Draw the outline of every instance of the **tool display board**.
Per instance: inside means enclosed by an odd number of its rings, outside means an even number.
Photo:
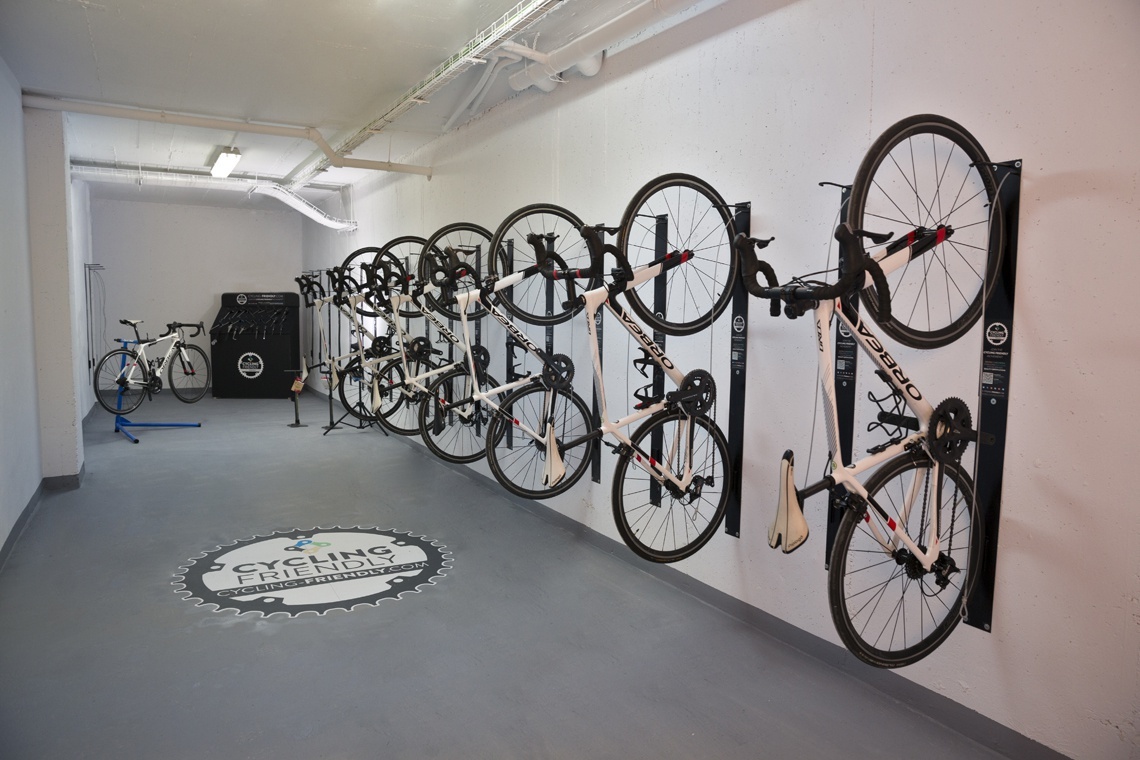
[[[219,310],[210,329],[211,357],[213,368],[213,396],[219,398],[290,398],[294,376],[289,370],[296,370],[300,365],[299,294],[286,292],[264,293],[223,293]]]

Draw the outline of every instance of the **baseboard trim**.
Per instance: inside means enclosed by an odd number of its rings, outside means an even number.
[[[495,492],[520,508],[575,535],[590,544],[777,640],[840,671],[937,722],[1004,756],[1028,760],[1070,760],[1066,756],[974,710],[890,671],[865,665],[844,648],[810,633],[724,592],[714,588],[670,566],[640,560],[623,543],[600,533],[540,502],[518,498],[506,491],[492,478],[469,467],[445,462],[435,457],[417,439],[393,435],[388,437],[422,452],[424,456]]]
[[[85,462],[77,474],[69,475],[44,477],[41,484],[43,490],[50,491],[59,491],[74,490],[79,488],[85,473]]]
[[[2,572],[15,546],[41,503],[45,488],[42,480],[17,518],[12,528],[0,549],[0,572]]]

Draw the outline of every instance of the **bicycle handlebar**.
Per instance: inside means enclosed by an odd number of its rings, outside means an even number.
[[[193,338],[205,332],[204,322],[194,323],[171,322],[166,325],[168,331],[158,337],[161,338],[168,336],[177,330],[184,328],[195,328],[195,332],[186,337]]]
[[[830,284],[795,283],[780,285],[771,266],[756,256],[756,249],[765,247],[774,239],[762,240],[738,234],[733,243],[741,258],[745,288],[753,296],[771,299],[771,315],[779,316],[779,302],[816,302],[833,300],[863,287],[865,275],[869,275],[879,294],[880,319],[890,320],[890,305],[889,288],[884,274],[878,262],[866,255],[859,243],[859,237],[868,237],[872,242],[881,244],[890,239],[891,234],[881,234],[852,229],[845,221],[835,229],[835,238],[840,247],[841,257],[847,266],[847,271],[837,282]],[[757,273],[763,273],[767,282],[767,288],[757,281]],[[788,316],[798,316],[795,310],[788,310]]]

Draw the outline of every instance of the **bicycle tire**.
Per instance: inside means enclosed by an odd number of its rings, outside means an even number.
[[[885,333],[906,346],[928,349],[947,345],[965,333],[977,322],[999,273],[1003,251],[1003,221],[1000,213],[990,214],[996,202],[997,186],[992,164],[978,141],[958,123],[937,115],[916,115],[895,123],[878,138],[862,160],[851,189],[846,220],[855,228],[879,232],[907,233],[918,227],[933,229],[942,223],[953,227],[954,233],[942,243],[888,276],[892,318],[882,321],[877,290],[871,285],[861,292],[867,311]]]
[[[688,335],[708,327],[723,313],[732,295],[737,275],[737,258],[733,250],[734,222],[728,206],[718,192],[703,180],[689,174],[667,174],[650,181],[632,199],[623,214],[617,244],[633,268],[649,263],[666,253],[691,251],[691,260],[636,288],[625,291],[627,302],[645,324],[668,335]],[[665,303],[654,309],[656,279],[664,279]],[[658,240],[658,218],[667,224],[666,239]]]
[[[205,395],[211,383],[211,370],[210,363],[205,351],[195,344],[184,343],[181,348],[185,353],[185,359],[182,352],[176,350],[174,356],[170,359],[167,373],[170,390],[177,399],[185,403],[195,403]]]
[[[951,505],[944,499],[939,511],[940,543],[962,572],[950,574],[947,587],[939,588],[935,573],[924,571],[904,548],[889,555],[871,534],[868,525],[874,523],[888,538],[892,532],[873,508],[847,510],[841,519],[832,552],[828,578],[828,595],[833,621],[844,645],[862,661],[880,668],[895,668],[911,664],[930,654],[949,636],[960,620],[964,602],[976,585],[985,533],[975,505],[972,481],[959,466],[943,464],[943,497],[949,485]],[[906,519],[902,516],[901,501],[911,484],[904,475],[930,467],[930,460],[923,455],[898,457],[883,464],[866,483],[867,491],[908,534],[925,542],[929,524],[915,525],[924,522],[930,509],[913,505]],[[922,506],[927,508],[935,489],[927,477]],[[962,515],[968,515],[969,526],[961,526]],[[944,520],[944,510],[955,517]]]
[[[565,492],[580,480],[589,467],[596,440],[592,439],[570,449],[560,449],[566,473],[556,485],[548,486],[542,483],[546,446],[526,434],[508,429],[520,422],[541,434],[544,429],[543,414],[547,389],[538,384],[519,389],[506,398],[493,418],[487,434],[487,458],[492,474],[510,493],[523,498],[538,500],[549,498]],[[554,390],[554,433],[559,445],[578,439],[594,429],[591,412],[585,402],[574,391]]]
[[[424,237],[414,236],[400,236],[386,243],[377,254],[373,263],[378,263],[384,259],[399,265],[399,272],[405,277],[419,272],[419,259],[427,241]],[[421,313],[414,303],[409,302],[400,306],[399,313],[400,317],[411,318],[419,317]]]
[[[474,401],[457,411],[443,411],[440,402],[449,403],[455,400],[471,397],[473,385],[470,373],[466,369],[458,368],[440,376],[429,388],[419,406],[419,430],[426,446],[437,456],[446,461],[459,464],[469,464],[486,457],[486,434],[492,417],[492,408],[482,401]],[[488,374],[484,386],[494,388],[499,384]]]
[[[382,249],[372,246],[368,246],[356,250],[349,254],[342,264],[342,270],[360,287],[362,292],[366,289],[367,277],[359,265],[373,262]],[[364,317],[379,317],[379,306],[366,299],[357,304],[356,309],[357,314]]]
[[[491,272],[491,232],[476,224],[461,222],[444,226],[427,239],[420,255],[418,276],[425,282],[430,282],[430,260],[432,256],[441,257],[448,246],[455,250],[461,263],[472,265],[473,271],[459,278],[455,285],[455,292],[463,292],[477,286]],[[458,307],[453,294],[436,290],[425,295],[426,302],[433,310],[450,319],[456,320],[460,319]],[[477,303],[468,314],[468,319],[480,319],[487,311]],[[500,267],[505,267],[505,263],[500,262]]]
[[[550,248],[558,269],[587,269],[591,263],[589,248],[580,233],[582,221],[569,210],[553,204],[537,203],[518,209],[503,220],[492,238],[491,250],[498,252],[489,262],[492,277],[500,278],[534,265],[536,260],[533,247],[526,240],[527,234],[554,235]],[[583,307],[576,303],[566,306],[570,299],[565,280],[555,281],[537,275],[497,294],[497,301],[518,318],[530,324],[541,325],[559,324],[572,318]],[[585,281],[579,281],[574,284],[578,292],[596,288],[601,282],[601,273]]]
[[[96,399],[105,410],[113,414],[119,415],[132,412],[140,406],[145,397],[149,383],[149,371],[145,362],[139,363],[137,352],[128,349],[120,348],[108,352],[100,361],[96,368],[93,380],[93,387]],[[120,384],[120,379],[128,367],[133,365],[139,374],[139,378],[127,384]]]
[[[681,412],[657,413],[639,427],[630,438],[632,442],[659,462],[668,462],[670,471],[683,474],[685,466],[681,419],[693,421],[692,467],[695,475],[702,479],[696,497],[692,488],[688,493],[673,494],[632,460],[637,454],[629,453],[620,457],[615,470],[612,489],[612,509],[619,534],[628,547],[644,559],[661,563],[675,562],[693,555],[711,539],[724,519],[731,487],[730,474],[731,461],[725,437],[716,424],[703,416],[691,417]],[[665,452],[655,452],[643,442],[660,428]],[[698,428],[706,434],[702,441],[697,439]]]
[[[339,380],[337,389],[343,409],[354,417],[366,422],[373,422],[378,421],[378,415],[373,408],[373,385],[374,373],[362,365],[359,357],[352,357],[339,372]]]
[[[418,408],[423,396],[423,392],[413,388],[402,387],[392,388],[404,381],[405,377],[402,361],[395,358],[377,370],[377,393],[381,403],[375,411],[376,421],[389,431],[404,436],[416,435],[419,431],[418,416]],[[409,361],[409,368],[414,378],[427,371],[427,365],[419,361]]]

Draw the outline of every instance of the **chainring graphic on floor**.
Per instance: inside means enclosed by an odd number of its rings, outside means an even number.
[[[217,611],[231,609],[240,614],[252,612],[266,616],[283,613],[292,617],[308,611],[320,614],[333,610],[349,610],[361,605],[376,605],[382,600],[417,592],[445,575],[452,558],[443,546],[425,537],[399,531],[360,527],[336,527],[282,531],[240,540],[212,549],[192,559],[174,577],[175,591],[200,606],[213,604]]]

